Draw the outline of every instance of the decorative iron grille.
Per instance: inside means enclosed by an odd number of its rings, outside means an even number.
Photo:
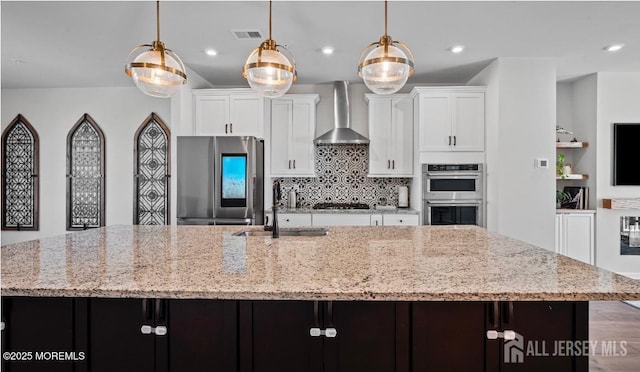
[[[156,114],[152,113],[141,125],[137,131],[134,139],[135,143],[134,154],[135,161],[134,178],[134,210],[133,223],[144,225],[164,225],[169,224],[169,190],[170,168],[169,158],[170,150],[170,130]]]
[[[104,226],[105,222],[105,165],[104,152],[105,144],[103,132],[96,123],[87,113],[81,118],[70,131],[67,138],[67,230],[77,230]]]
[[[2,230],[38,230],[39,220],[38,206],[39,196],[38,162],[39,150],[39,139],[36,131],[24,117],[19,114],[2,133],[2,152],[3,156],[2,169],[2,199],[3,203],[2,218]]]

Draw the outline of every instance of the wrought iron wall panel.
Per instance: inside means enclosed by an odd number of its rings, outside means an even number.
[[[170,140],[170,130],[154,112],[141,124],[135,136],[134,161],[134,210],[133,223],[144,225],[164,225],[169,224],[169,214]]]
[[[105,222],[105,181],[104,136],[100,128],[88,114],[84,114],[68,134],[67,143],[67,230],[74,230],[92,228],[104,226]]]
[[[3,132],[2,139],[2,152],[3,156],[2,169],[2,200],[3,204],[2,217],[2,230],[38,230],[39,220],[39,182],[38,173],[39,139],[36,131],[22,115],[18,115]]]

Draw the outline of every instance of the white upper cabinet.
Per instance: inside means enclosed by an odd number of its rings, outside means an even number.
[[[413,177],[413,103],[408,95],[398,95],[384,96],[368,94],[364,96],[368,102],[369,140],[369,176],[376,177]]]
[[[264,100],[258,96],[251,89],[203,89],[193,91],[194,123],[194,134],[218,136],[222,135],[237,136],[255,136],[259,138],[263,138],[264,112]]]
[[[313,142],[315,134],[316,112],[316,107],[320,97],[316,94],[292,94],[271,100],[271,177],[288,177],[292,176],[303,177],[315,177],[314,166],[314,146]]]
[[[420,134],[420,151],[484,151],[485,134],[485,87],[418,87],[413,89],[416,118]]]

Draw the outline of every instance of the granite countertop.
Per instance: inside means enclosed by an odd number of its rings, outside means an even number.
[[[384,209],[315,209],[307,207],[299,208],[291,208],[283,207],[278,209],[278,213],[294,213],[303,214],[307,213],[320,214],[419,214],[418,210],[406,208]],[[271,209],[265,211],[265,213],[272,213]]]
[[[128,226],[120,225],[5,246],[1,247],[2,296],[47,296],[161,298],[340,300],[569,300],[640,300],[640,282],[546,250],[472,226],[335,227],[329,228],[329,235],[320,237],[238,237],[231,234],[244,228],[240,226]]]

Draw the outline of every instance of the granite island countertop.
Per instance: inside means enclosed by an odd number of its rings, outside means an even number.
[[[102,228],[5,246],[1,248],[2,296],[23,296],[249,299],[435,301],[481,300],[640,300],[640,282],[535,246],[472,226],[333,227],[323,237],[288,237],[232,236],[244,226],[116,226]]]

